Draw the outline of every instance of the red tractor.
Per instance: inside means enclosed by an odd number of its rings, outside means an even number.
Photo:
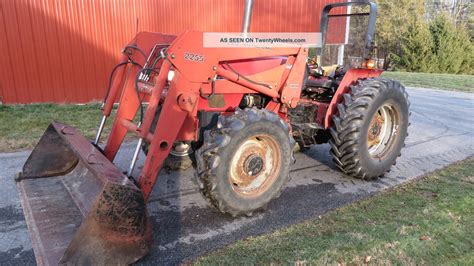
[[[335,165],[347,175],[366,180],[382,177],[396,161],[407,135],[409,104],[404,87],[398,82],[378,77],[382,72],[373,64],[376,5],[368,1],[329,4],[322,12],[321,30],[324,42],[329,18],[331,9],[353,5],[369,5],[369,23],[363,57],[364,62],[360,68],[338,69],[326,75],[319,67],[307,68],[308,48],[301,47],[261,49],[255,48],[203,48],[203,31],[186,31],[176,36],[141,31],[124,49],[121,62],[112,71],[109,88],[102,109],[103,117],[96,140],[92,143],[70,126],[57,122],[51,123],[16,179],[38,264],[79,263],[121,264],[135,262],[150,251],[152,243],[151,224],[148,218],[146,204],[164,162],[173,149],[176,154],[194,148],[196,179],[202,194],[213,207],[232,216],[249,215],[262,208],[279,195],[289,176],[289,170],[294,161],[293,152],[296,142],[304,149],[312,145],[329,142]],[[112,162],[128,132],[134,133],[139,140],[127,174],[122,173]],[[119,96],[120,101],[109,136],[103,150],[98,144],[106,118],[110,116],[114,103]],[[146,152],[145,164],[137,178],[131,176],[142,147]],[[133,122],[136,112],[140,112],[138,125]]]

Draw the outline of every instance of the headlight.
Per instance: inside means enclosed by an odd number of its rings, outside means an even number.
[[[175,74],[174,70],[170,70],[168,73],[167,78],[168,81],[172,81],[172,79],[173,79]]]

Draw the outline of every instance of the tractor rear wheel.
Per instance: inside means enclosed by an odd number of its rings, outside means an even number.
[[[293,153],[294,141],[289,132],[289,126],[276,114],[264,109],[251,108],[243,110],[238,109],[232,116],[220,116],[216,128],[204,132],[204,141],[202,146],[196,153],[197,170],[196,176],[202,195],[215,207],[222,212],[229,213],[233,216],[244,214],[250,216],[255,211],[264,207],[273,199],[279,196],[283,185],[288,181],[290,166],[294,162]]]
[[[338,106],[338,114],[333,116],[333,124],[330,129],[331,137],[330,143],[332,156],[337,167],[345,173],[354,177],[367,180],[376,178],[384,175],[396,161],[404,144],[409,123],[409,106],[408,95],[403,87],[399,82],[387,79],[375,78],[357,81],[350,89],[350,93],[343,94],[344,100]]]

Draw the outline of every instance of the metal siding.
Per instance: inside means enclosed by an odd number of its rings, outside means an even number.
[[[102,99],[110,71],[119,58],[121,49],[136,33],[137,17],[139,31],[150,31],[177,34],[186,29],[195,29],[205,31],[237,32],[241,30],[241,22],[245,0],[102,0],[0,0],[0,48],[3,53],[0,60],[0,103],[32,103],[36,102],[79,103]],[[346,0],[255,0],[250,31],[259,32],[310,32],[319,30],[320,11],[324,5],[331,2],[341,2]],[[335,29],[340,33],[329,35],[328,42],[343,43],[346,19],[335,19],[330,25],[330,29]]]

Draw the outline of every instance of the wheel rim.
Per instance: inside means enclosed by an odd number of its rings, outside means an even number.
[[[373,157],[379,158],[385,156],[390,149],[394,141],[399,125],[399,116],[398,109],[393,105],[389,103],[384,103],[375,113],[373,117],[369,126],[367,139],[367,143],[369,154]]]
[[[248,196],[257,196],[263,193],[275,180],[278,176],[281,163],[281,156],[280,147],[277,141],[269,135],[258,135],[246,139],[239,148],[234,155],[231,162],[231,166],[229,170],[229,180],[234,191],[240,194]]]

